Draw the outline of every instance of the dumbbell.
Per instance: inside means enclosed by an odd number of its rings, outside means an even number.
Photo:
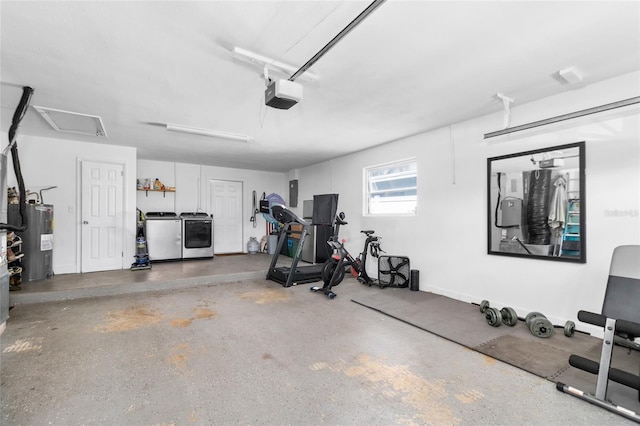
[[[548,338],[552,336],[554,331],[554,326],[541,312],[531,312],[526,316],[525,321],[529,329],[534,336],[544,338]],[[563,332],[566,337],[572,337],[575,332],[575,323],[569,320],[565,323]]]
[[[539,312],[534,311],[526,315],[525,321],[526,325],[534,336],[542,338],[548,338],[552,336],[554,331],[554,327],[552,323],[547,319],[545,315]]]
[[[514,326],[518,323],[518,319],[516,311],[513,308],[509,307],[505,307],[500,310],[503,322],[503,323],[509,326]]]
[[[575,324],[573,321],[569,320],[567,321],[566,322],[564,328],[564,335],[567,337],[573,337],[573,336],[575,332]]]
[[[504,323],[509,326],[514,326],[518,323],[518,318],[516,313],[514,309],[510,307],[505,307],[500,310],[490,307],[489,301],[483,300],[480,305],[480,312],[485,314],[485,318],[490,326],[498,327]]]

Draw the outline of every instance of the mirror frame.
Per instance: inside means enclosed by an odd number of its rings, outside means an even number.
[[[553,146],[543,148],[499,156],[487,158],[487,254],[494,255],[527,258],[556,261],[578,263],[586,263],[586,191],[585,166],[586,162],[585,149],[585,141]],[[492,250],[493,216],[495,207],[492,202],[491,186],[492,174],[492,164],[496,161],[518,157],[529,156],[557,150],[569,149],[570,148],[578,148],[579,162],[579,169],[578,173],[580,181],[579,183],[580,205],[579,209],[580,217],[580,256],[572,257],[566,257],[546,255],[522,253],[508,252]]]

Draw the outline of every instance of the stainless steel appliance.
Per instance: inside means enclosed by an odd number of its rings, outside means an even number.
[[[192,258],[210,258],[214,256],[213,235],[213,218],[206,213],[198,212],[184,212],[180,214],[182,221],[182,255],[183,259]]]
[[[313,200],[304,200],[303,203],[303,218],[306,219],[312,219],[313,213]]]
[[[26,204],[26,208],[28,227],[25,231],[16,233],[22,240],[21,250],[24,255],[21,261],[23,269],[21,279],[22,282],[30,282],[52,277],[53,273],[52,259],[53,251],[53,216],[54,212],[53,205],[45,204]],[[8,207],[8,219],[10,224],[18,225],[19,221],[19,211],[20,205],[11,203]]]
[[[147,248],[150,261],[167,260],[174,260],[182,258],[182,220],[173,212],[148,212],[145,216],[145,230],[147,242]]]
[[[332,250],[327,243],[328,239],[333,236],[333,227],[326,225],[316,225],[310,227],[310,231],[309,234],[305,240],[301,255],[302,260],[309,263],[323,263],[332,255]]]

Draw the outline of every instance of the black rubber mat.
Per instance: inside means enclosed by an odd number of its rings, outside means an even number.
[[[554,345],[548,345],[540,341],[536,341],[511,334],[508,334],[473,348],[479,352],[520,368],[524,370],[542,377],[549,379],[565,369],[568,365],[567,361],[572,352],[559,348]]]
[[[602,340],[583,333],[576,332],[572,338],[564,336],[563,328],[556,328],[550,338],[540,338],[532,335],[522,319],[513,327],[505,326],[493,327],[488,324],[478,306],[435,294],[424,292],[413,292],[406,289],[385,289],[372,294],[353,298],[353,302],[384,314],[456,343],[554,382],[561,382],[590,393],[595,392],[596,376],[571,367],[568,362],[569,356],[575,354],[599,361]],[[608,396],[627,408],[640,412],[640,403],[638,399],[638,391],[612,382],[609,388]],[[616,347],[611,365],[637,375],[640,369],[640,352],[634,351],[630,353],[625,349]]]
[[[488,324],[478,306],[446,297],[425,292],[412,292],[405,289],[385,289],[376,293],[352,299],[356,303],[365,306],[472,349],[523,369],[544,378],[551,378],[568,368],[568,358],[573,353],[584,353],[599,345],[600,340],[578,332],[571,339],[564,336],[563,329],[556,329],[550,338],[540,338],[532,335],[522,319],[513,327],[505,326],[493,327]]]

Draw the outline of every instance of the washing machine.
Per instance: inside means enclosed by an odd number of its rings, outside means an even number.
[[[183,238],[182,255],[183,259],[204,258],[210,258],[214,257],[213,231],[213,218],[207,214],[202,212],[183,212],[180,216],[182,220],[182,234]]]
[[[182,258],[182,222],[180,217],[174,212],[147,212],[145,216],[145,234],[147,242],[147,248],[150,261],[173,260],[178,260]]]

